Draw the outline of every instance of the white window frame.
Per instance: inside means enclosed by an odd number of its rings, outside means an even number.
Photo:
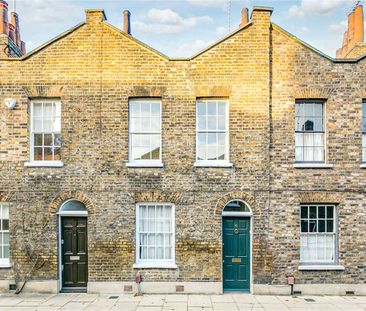
[[[60,148],[61,154],[61,160],[34,160],[34,137],[33,124],[34,104],[39,103],[53,103],[58,106],[61,112],[60,121],[60,131],[52,131],[52,134],[61,134],[62,128],[62,112],[61,101],[56,99],[40,99],[36,100],[31,100],[30,105],[30,126],[29,130],[30,152],[30,161],[23,164],[27,167],[63,167],[62,156],[62,143]]]
[[[196,154],[194,166],[199,167],[232,167],[233,163],[230,163],[230,145],[229,116],[229,99],[215,98],[200,98],[196,100]],[[225,160],[198,160],[198,134],[201,132],[210,132],[208,131],[200,131],[198,128],[198,108],[197,110],[198,103],[203,102],[205,103],[211,101],[221,101],[226,103],[225,112],[226,116],[225,117],[225,131],[220,132],[226,133],[225,150]],[[211,131],[216,133],[219,131]]]
[[[136,210],[135,233],[136,242],[135,247],[135,263],[132,268],[166,268],[175,269],[178,267],[175,263],[175,220],[175,205],[170,203],[150,202],[141,202],[136,204]],[[172,228],[172,259],[140,259],[140,250],[139,246],[140,242],[139,230],[140,212],[140,206],[144,206],[147,205],[162,205],[171,206]]]
[[[11,267],[10,262],[10,230],[2,230],[2,224],[0,223],[0,232],[2,233],[7,232],[9,235],[9,257],[7,258],[0,258],[0,268],[6,268]],[[7,206],[9,213],[9,217],[8,219],[10,223],[10,209],[9,204],[0,202],[0,222],[3,222],[2,221],[2,210],[4,206]],[[1,241],[1,245],[0,247],[3,247],[3,241]],[[1,236],[3,236],[2,234]],[[3,250],[2,251],[3,253]]]
[[[316,260],[302,260],[300,255],[300,266],[313,267],[321,268],[324,264],[325,267],[334,266],[338,267],[338,210],[337,205],[333,204],[300,204],[300,211],[299,216],[300,222],[299,221],[300,240],[302,236],[307,236],[312,234],[317,235],[321,234],[328,235],[334,235],[334,261]],[[305,233],[301,231],[301,220],[305,218],[301,218],[301,207],[308,207],[308,215],[307,219],[309,220],[310,207],[317,207],[317,213],[318,213],[318,207],[323,205],[327,209],[328,205],[333,207],[333,232],[331,233],[326,232],[322,233],[317,232],[313,233],[309,232]],[[300,253],[301,255],[301,241],[300,242]],[[318,222],[319,219],[318,214],[316,220]],[[303,269],[306,270],[312,270],[310,269]],[[309,221],[308,224],[309,227]],[[329,218],[324,218],[327,219]],[[317,226],[318,228],[318,223]]]
[[[295,159],[295,167],[302,168],[331,168],[334,166],[327,164],[327,132],[326,119],[327,121],[326,112],[326,100],[316,99],[302,100],[304,99],[299,99],[295,101]],[[319,132],[320,131],[309,131],[308,134],[315,133],[323,133],[323,161],[298,161],[296,158],[296,134],[301,133],[305,135],[306,131],[298,131],[296,128],[296,104],[304,104],[302,105],[311,104],[322,104],[322,119],[323,131]],[[304,145],[301,147],[304,148]]]
[[[162,146],[162,141],[163,137],[162,132],[162,109],[163,107],[161,98],[129,98],[128,113],[128,138],[129,148],[128,146],[129,154],[129,160],[126,164],[127,167],[163,167],[162,156],[163,151]],[[131,136],[134,134],[139,134],[139,132],[131,132],[131,113],[130,109],[131,107],[130,103],[139,103],[137,102],[143,103],[147,103],[156,102],[160,104],[160,132],[142,133],[140,134],[160,134],[160,159],[144,160],[145,159],[137,160],[132,159],[132,143]]]

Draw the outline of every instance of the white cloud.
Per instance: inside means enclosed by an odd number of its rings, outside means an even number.
[[[346,31],[347,29],[348,24],[346,20],[344,20],[337,24],[330,24],[329,27],[330,31],[335,32],[337,33]]]
[[[136,21],[132,23],[133,30],[137,32],[144,33],[149,32],[159,34],[170,34],[179,33],[184,31],[195,27],[201,24],[210,23],[212,22],[212,18],[208,16],[196,16],[192,17],[184,18],[174,11],[170,9],[159,9],[153,8],[148,11],[147,16],[149,22]]]
[[[42,23],[43,25],[49,23],[49,24],[62,23],[69,20],[74,17],[80,15],[80,9],[73,5],[72,2],[64,1],[40,0],[21,0],[17,2],[17,10],[19,14],[21,23]]]
[[[200,51],[206,48],[212,44],[213,43],[212,41],[196,40],[190,43],[184,43],[179,46],[176,51],[176,56],[184,56],[186,57],[191,56]]]
[[[227,27],[221,26],[220,26],[216,28],[216,34],[220,35],[224,35],[228,33]]]
[[[303,27],[302,25],[301,30],[303,33],[308,33],[310,31],[308,27],[304,26]]]
[[[328,14],[333,11],[333,10],[343,6],[352,6],[355,1],[353,0],[302,0],[300,5],[294,5],[290,7],[289,11],[289,15],[293,17],[301,17],[307,15],[307,14],[324,15]]]
[[[195,6],[208,7],[215,7],[226,8],[227,6],[228,1],[226,0],[187,0],[188,3]]]

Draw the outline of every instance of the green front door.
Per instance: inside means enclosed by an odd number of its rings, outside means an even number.
[[[224,291],[250,291],[250,218],[228,217],[224,217],[223,220],[223,287]]]

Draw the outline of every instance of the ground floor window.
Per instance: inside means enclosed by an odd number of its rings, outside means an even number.
[[[0,267],[3,266],[8,266],[9,264],[9,209],[8,205],[0,203]]]
[[[301,205],[301,218],[300,255],[300,259],[301,263],[328,264],[336,263],[337,238],[336,209],[335,205]]]
[[[136,229],[137,233],[136,238],[136,260],[137,264],[141,264],[145,263],[149,264],[170,263],[174,263],[175,257],[174,251],[175,237],[175,233],[174,206],[170,204],[160,204],[156,203],[150,204],[144,204],[142,203],[137,205]]]

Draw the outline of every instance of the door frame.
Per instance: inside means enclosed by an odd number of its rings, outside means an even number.
[[[253,274],[252,270],[253,264],[252,265],[253,257],[253,246],[252,242],[253,238],[253,214],[251,208],[249,204],[243,200],[239,199],[230,199],[225,205],[226,208],[226,205],[233,201],[240,201],[247,205],[250,211],[248,212],[228,212],[222,211],[221,220],[221,247],[222,245],[221,254],[221,285],[222,293],[224,293],[224,277],[223,273],[224,269],[223,262],[224,253],[223,246],[223,219],[226,217],[249,218],[250,224],[250,233],[249,231],[250,238],[250,242],[249,240],[250,246],[250,270],[250,284],[249,293],[253,293]]]
[[[62,217],[83,217],[87,218],[88,216],[88,212],[86,211],[62,211],[62,208],[67,202],[72,201],[79,201],[80,203],[80,200],[71,198],[73,199],[69,199],[62,203],[60,207],[58,212],[56,213],[57,217],[58,235],[58,267],[58,291],[59,293],[62,289],[62,246],[61,242],[62,232]],[[88,243],[88,236],[89,238],[88,229],[88,225],[87,228],[87,245]]]

